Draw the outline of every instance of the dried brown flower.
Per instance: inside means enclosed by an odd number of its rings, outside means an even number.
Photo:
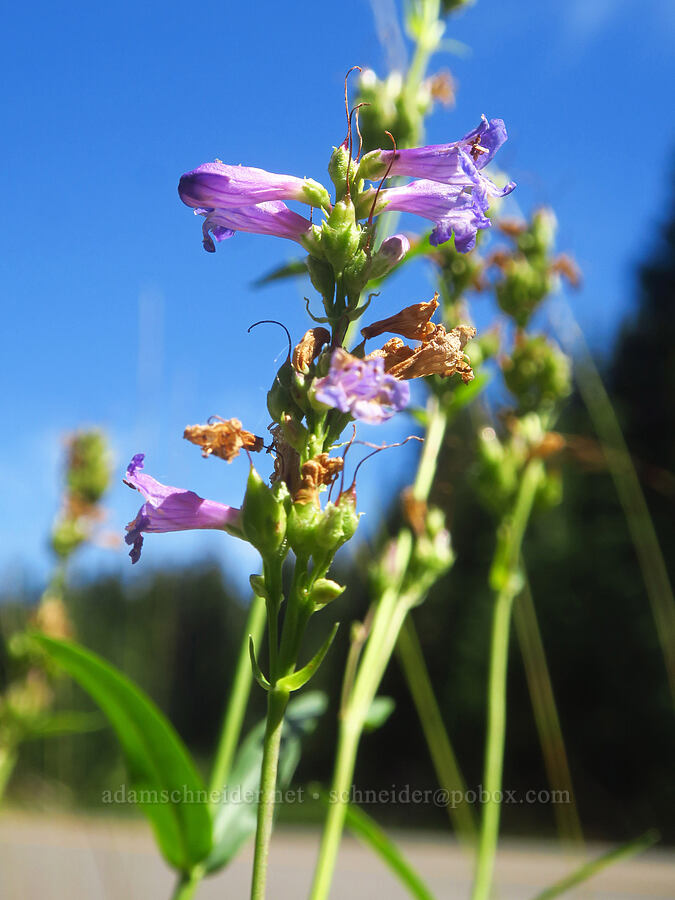
[[[412,304],[393,316],[378,321],[362,329],[361,334],[366,340],[387,332],[401,335],[409,339],[424,341],[433,335],[436,327],[430,320],[438,306],[438,293],[436,293],[431,301]]]
[[[565,277],[572,287],[577,288],[581,287],[582,278],[581,271],[573,258],[566,254],[561,254],[552,262],[551,271],[561,274]]]
[[[448,70],[441,70],[429,79],[430,92],[433,99],[447,107],[453,106],[455,102],[456,90],[455,82],[451,74]]]
[[[292,365],[295,370],[306,374],[312,361],[318,356],[324,346],[329,343],[331,339],[330,332],[326,329],[322,327],[315,327],[307,331],[298,345],[294,348],[292,356]]]
[[[443,325],[437,325],[431,337],[414,350],[397,339],[392,339],[379,351],[375,351],[371,356],[379,355],[385,357],[385,370],[399,379],[409,379],[436,374],[446,378],[457,372],[466,384],[474,378],[470,364],[463,351],[468,341],[475,336],[476,330],[472,326],[460,325],[448,332]]]
[[[318,502],[319,487],[323,485],[330,485],[335,479],[339,473],[343,469],[344,461],[342,457],[331,457],[326,453],[321,453],[301,466],[301,485],[294,497],[295,501],[301,503]]]
[[[202,448],[202,456],[207,457],[213,454],[229,462],[239,455],[241,449],[257,452],[263,448],[264,444],[263,438],[255,435],[243,429],[242,424],[237,418],[222,420],[213,424],[188,426],[184,432],[184,438]]]
[[[401,494],[403,514],[406,520],[410,525],[414,533],[419,537],[425,533],[428,508],[425,501],[415,498],[412,488],[408,487]]]

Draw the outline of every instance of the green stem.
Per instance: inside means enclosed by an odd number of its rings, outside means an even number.
[[[8,783],[14,769],[18,757],[16,744],[8,742],[0,746],[0,801],[2,800]]]
[[[265,599],[254,595],[250,607],[239,651],[232,689],[223,722],[210,780],[211,791],[219,791],[226,785],[239,738],[252,683],[252,673],[248,647],[249,635],[253,636],[254,644],[259,647],[266,616]]]
[[[438,399],[432,395],[427,401],[427,426],[420,458],[413,487],[413,495],[416,500],[424,501],[428,499],[436,472],[438,460],[448,422],[447,414],[441,409]]]
[[[277,686],[279,679],[295,671],[300,646],[310,612],[306,599],[306,584],[308,576],[308,559],[297,556],[291,588],[288,598],[280,645],[278,641],[277,619],[281,601],[281,569],[274,573],[273,590],[266,568],[266,584],[271,584],[268,614],[270,649],[270,684],[262,759],[251,895],[251,900],[264,900],[266,883],[269,849],[273,825],[279,753],[285,711],[289,700],[290,692]]]
[[[446,730],[411,614],[409,614],[400,632],[396,648],[398,657],[416,708],[439,783],[450,797],[460,797],[460,803],[448,803],[447,809],[450,819],[460,841],[470,847],[475,845],[477,837],[477,827],[472,807],[464,801],[466,794],[466,786]]]
[[[178,882],[172,895],[171,900],[190,900],[194,895],[197,888],[203,877],[203,871],[198,867],[190,873],[183,875]]]
[[[284,715],[289,699],[289,692],[273,687],[268,694],[268,706],[266,728],[264,738],[260,786],[257,815],[257,824],[251,894],[251,900],[264,900],[265,894],[268,858],[274,813],[278,760]]]
[[[502,522],[498,532],[498,541],[491,573],[491,582],[496,594],[493,616],[488,687],[488,715],[483,786],[487,798],[483,806],[472,900],[488,900],[491,890],[499,829],[501,792],[506,723],[506,690],[510,621],[513,601],[518,589],[518,565],[523,539],[543,469],[542,461],[534,458],[526,466],[520,484],[513,515]]]

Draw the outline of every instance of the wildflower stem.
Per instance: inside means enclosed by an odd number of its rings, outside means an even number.
[[[267,720],[263,746],[263,757],[261,769],[260,792],[258,804],[257,823],[251,894],[251,900],[264,900],[269,850],[273,821],[279,752],[284,715],[289,699],[289,691],[273,687],[268,694]]]
[[[493,589],[496,595],[493,614],[488,691],[488,715],[483,785],[487,798],[483,806],[472,900],[488,900],[491,891],[499,830],[501,792],[506,724],[506,688],[511,611],[514,599],[520,587],[518,573],[520,552],[526,528],[543,471],[542,460],[533,459],[525,466],[512,515],[504,518],[498,530],[498,540],[490,576]]]
[[[190,900],[194,895],[197,888],[203,877],[203,872],[201,868],[197,867],[189,873],[183,875],[178,882],[170,900]]]
[[[285,712],[291,692],[279,685],[279,679],[295,671],[300,646],[310,612],[307,605],[305,588],[308,575],[308,560],[298,555],[287,603],[286,613],[279,647],[277,622],[281,600],[281,563],[265,564],[265,580],[269,595],[267,603],[270,647],[270,689],[268,693],[267,717],[263,748],[251,895],[251,900],[264,900],[269,852],[273,821],[280,745]]]

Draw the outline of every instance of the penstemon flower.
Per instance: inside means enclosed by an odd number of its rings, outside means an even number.
[[[215,252],[214,238],[219,242],[231,237],[238,231],[243,231],[286,238],[300,242],[311,234],[312,225],[307,219],[289,209],[283,201],[267,201],[255,205],[236,208],[195,209],[195,214],[204,216],[205,220],[202,227],[204,248],[209,252]]]
[[[296,176],[271,173],[259,168],[229,165],[219,161],[206,163],[180,177],[178,192],[185,205],[197,208],[221,208],[228,209],[245,207],[268,201],[284,200],[294,200],[314,206],[330,207],[330,197],[324,186],[310,179],[302,179]]]
[[[135,519],[127,526],[125,540],[131,547],[130,556],[133,564],[140,559],[144,533],[162,533],[198,529],[235,530],[240,518],[240,510],[217,502],[205,499],[191,491],[162,484],[151,476],[143,472],[144,454],[135,454],[126,471],[125,483],[141,493],[146,501],[141,507]]]
[[[339,347],[332,353],[329,375],[314,381],[314,397],[321,403],[352,415],[356,419],[372,424],[378,424],[388,419],[406,406],[409,401],[410,394],[408,385],[385,373],[384,361],[381,357],[368,360],[358,359]]]

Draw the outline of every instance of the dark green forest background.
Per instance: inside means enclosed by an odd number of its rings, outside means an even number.
[[[563,504],[533,517],[524,552],[564,734],[581,818],[587,837],[621,841],[655,825],[669,842],[675,840],[673,762],[675,758],[675,725],[661,649],[624,514],[582,401],[576,392],[569,400],[558,428],[569,440],[561,460],[564,484]],[[226,586],[227,576],[207,561],[190,569],[149,573],[132,583],[109,577],[72,587],[69,600],[80,641],[117,665],[146,689],[170,718],[193,752],[206,762],[214,747],[244,623],[246,598],[234,596]],[[494,545],[494,525],[477,502],[470,479],[475,429],[467,418],[451,430],[433,499],[447,511],[458,561],[414,615],[445,721],[469,788],[480,785],[491,599],[486,577]],[[675,217],[663,230],[650,257],[635,274],[636,304],[608,358],[598,360],[640,477],[671,576],[675,581],[675,412]],[[12,784],[11,800],[26,805],[100,805],[102,791],[125,782],[124,769],[113,734],[104,727],[85,735],[57,738],[27,746]],[[393,661],[381,692],[396,698],[396,711],[382,727],[364,738],[357,768],[359,788],[435,787],[437,781],[403,676]],[[505,787],[523,792],[548,786],[518,646],[514,640],[511,651]],[[335,734],[335,715],[348,634],[345,626],[315,681],[332,698],[329,713],[309,742],[295,781],[329,781]],[[555,826],[551,805],[506,805],[503,811],[505,833],[553,834]],[[366,574],[367,550],[363,547],[363,564],[338,574],[350,587],[333,613],[345,623],[364,616],[368,601]],[[445,812],[430,805],[387,805],[370,809],[383,824],[447,826]],[[5,597],[0,610],[3,639],[24,622],[35,598]],[[88,701],[64,680],[59,687],[64,704],[88,708]],[[250,725],[263,716],[264,696],[255,686],[249,712]],[[0,644],[0,680],[6,668],[6,652]],[[393,507],[388,517],[393,528],[399,512]]]

